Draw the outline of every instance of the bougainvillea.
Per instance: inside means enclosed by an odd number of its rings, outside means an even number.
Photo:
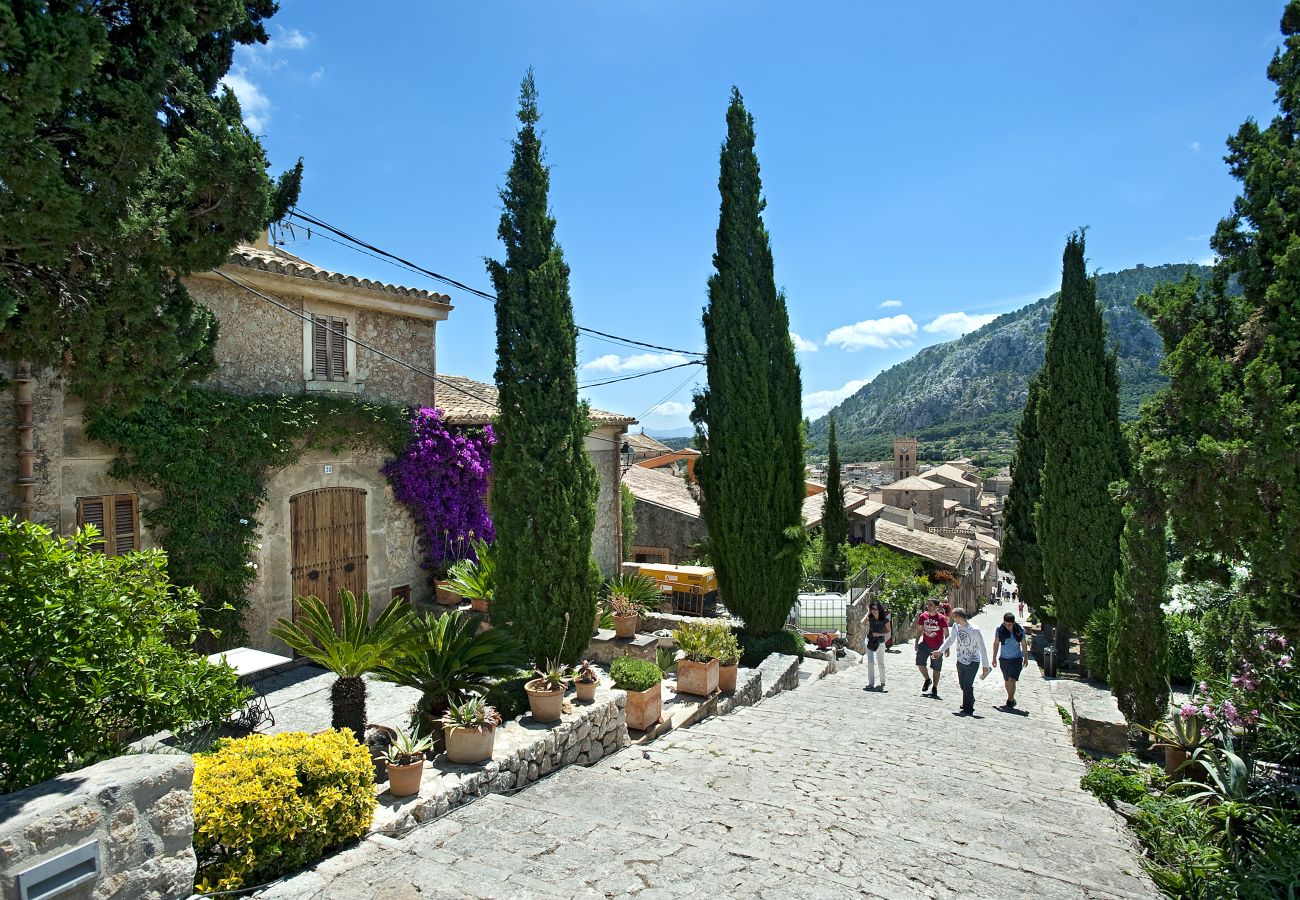
[[[411,410],[412,439],[405,450],[385,465],[384,469],[396,496],[407,508],[416,522],[427,554],[425,566],[441,573],[458,559],[474,558],[472,543],[476,538],[490,542],[496,537],[486,503],[491,471],[490,448],[497,442],[490,425],[480,429],[455,429],[445,423],[442,410],[424,407]]]

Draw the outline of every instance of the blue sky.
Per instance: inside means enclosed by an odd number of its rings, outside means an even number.
[[[815,416],[896,361],[1055,290],[1065,235],[1086,224],[1090,267],[1101,270],[1208,259],[1208,236],[1237,190],[1222,161],[1223,141],[1248,116],[1271,117],[1272,91],[1264,70],[1279,39],[1280,2],[1005,2],[990,4],[775,3],[764,0],[560,0],[556,2],[385,2],[360,7],[331,0],[283,0],[268,46],[240,51],[229,79],[278,170],[306,159],[300,208],[386,249],[475,286],[489,287],[481,259],[499,254],[497,189],[509,164],[519,81],[528,65],[535,68],[552,179],[551,203],[571,274],[576,318],[581,325],[671,347],[703,350],[700,322],[716,229],[718,156],[730,86],[738,85],[755,117],[777,281],[786,292],[803,374],[806,412]],[[455,309],[438,333],[438,370],[491,381],[494,349],[492,307],[485,301],[451,289]],[[693,367],[590,390],[594,405],[637,416],[652,430],[685,426]],[[329,268],[422,287],[432,283],[301,231],[288,249]],[[585,337],[578,343],[583,383],[674,362]]]

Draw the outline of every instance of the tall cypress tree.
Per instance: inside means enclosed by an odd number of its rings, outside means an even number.
[[[695,468],[701,492],[701,504],[721,593],[728,608],[740,616],[751,634],[768,634],[781,628],[795,600],[800,572],[799,552],[804,540],[801,511],[804,495],[800,376],[792,344],[784,295],[776,288],[768,236],[761,215],[764,208],[752,117],[746,110],[740,92],[734,88],[727,114],[728,135],[722,147],[719,183],[721,203],[714,258],[715,272],[708,281],[708,304],[703,316],[708,387],[697,395],[692,416],[701,453]]]
[[[1012,462],[1012,480],[1005,506],[1003,543],[1001,565],[1015,573],[1019,597],[1032,608],[1041,612],[1046,594],[1043,578],[1043,566],[1034,523],[1034,510],[1041,497],[1041,474],[1043,462],[1043,444],[1038,425],[1039,380],[1037,376],[1030,380],[1025,407],[1016,431],[1016,445]]]
[[[1164,716],[1169,700],[1168,659],[1168,635],[1163,609],[1167,564],[1165,549],[1165,516],[1161,497],[1138,473],[1125,489],[1124,524],[1120,542],[1121,567],[1116,579],[1113,626],[1109,639],[1109,684],[1121,710],[1130,722],[1150,726]]]
[[[835,418],[833,413],[829,415],[828,438],[828,468],[822,524],[824,544],[821,566],[823,579],[841,582],[845,581],[847,561],[844,548],[848,538],[848,516],[844,506],[844,493],[841,477]]]
[[[497,535],[497,585],[493,608],[493,620],[513,622],[535,661],[577,661],[593,628],[599,574],[590,557],[598,476],[583,447],[589,428],[587,405],[577,400],[576,333],[569,290],[569,269],[555,240],[556,221],[548,211],[549,169],[545,166],[537,124],[539,116],[532,70],[523,78],[518,116],[521,125],[513,145],[513,161],[500,195],[504,208],[497,234],[506,246],[505,262],[486,261],[497,296],[497,383],[499,390],[492,509]]]
[[[1123,523],[1120,510],[1110,495],[1110,485],[1124,478],[1124,450],[1118,416],[1118,381],[1115,356],[1107,352],[1105,324],[1096,301],[1095,281],[1086,276],[1083,234],[1071,235],[1064,250],[1062,290],[1048,330],[1045,359],[1039,383],[1038,425],[1043,443],[1041,494],[1035,515],[1035,531],[1042,556],[1044,579],[1058,619],[1058,649],[1067,641],[1068,632],[1082,630],[1094,610],[1110,604],[1119,565],[1119,538]]]

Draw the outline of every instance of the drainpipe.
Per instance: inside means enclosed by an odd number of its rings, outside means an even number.
[[[16,406],[18,449],[18,474],[15,480],[19,501],[18,516],[20,520],[30,520],[35,507],[36,478],[34,471],[34,461],[36,454],[34,447],[34,410],[32,376],[30,362],[24,360],[18,363],[13,378]]]

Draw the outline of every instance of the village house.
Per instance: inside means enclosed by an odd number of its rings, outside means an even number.
[[[684,477],[667,468],[649,468],[633,465],[624,472],[623,481],[635,498],[634,517],[636,525],[635,545],[628,550],[628,558],[634,562],[650,564],[679,564],[697,557],[696,547],[707,537],[707,530],[697,501],[691,492]]]
[[[881,487],[881,500],[885,505],[904,510],[914,509],[917,514],[927,517],[929,521],[939,526],[946,524],[945,501],[945,489],[943,485],[920,476],[911,476]]]
[[[215,346],[216,370],[206,385],[242,394],[299,396],[326,392],[389,405],[442,407],[452,424],[481,425],[491,422],[496,398],[495,387],[453,376],[430,377],[436,370],[436,324],[446,321],[453,308],[447,295],[330,272],[265,242],[240,247],[221,269],[187,278],[187,288],[220,322],[220,338]],[[276,619],[295,615],[298,595],[336,598],[340,588],[367,592],[380,603],[395,595],[422,601],[432,590],[414,521],[394,496],[381,469],[387,456],[379,449],[356,447],[305,452],[297,461],[270,474],[263,508],[231,512],[261,524],[244,622],[251,647],[283,649],[267,632]],[[140,515],[159,499],[142,487],[108,478],[116,451],[85,437],[86,404],[65,391],[56,372],[38,371],[28,379],[11,371],[10,391],[19,412],[0,425],[0,434],[21,452],[0,455],[0,474],[19,490],[2,511],[11,516],[19,512],[64,534],[92,522],[106,533],[106,554],[158,546]],[[587,449],[599,475],[598,519],[591,550],[604,573],[616,572],[620,563],[620,447],[631,418],[592,409]]]
[[[980,497],[983,490],[983,482],[962,466],[951,463],[946,463],[927,470],[922,477],[928,481],[941,485],[944,490],[944,498],[966,508],[978,510]]]

